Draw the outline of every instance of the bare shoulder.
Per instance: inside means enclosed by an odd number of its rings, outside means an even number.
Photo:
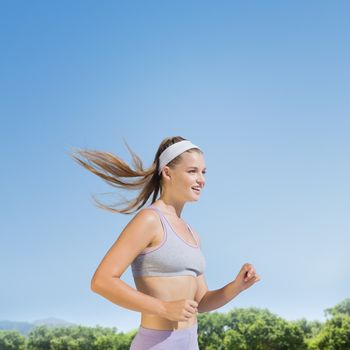
[[[159,215],[153,210],[146,208],[144,208],[137,213],[128,223],[120,234],[117,241],[120,240],[141,239],[146,236],[149,238],[153,238],[154,233],[154,229],[158,227],[159,223]]]
[[[128,223],[122,231],[117,239],[107,252],[106,254],[100,263],[93,277],[93,281],[99,280],[112,277],[120,277],[141,251],[145,249],[153,240],[159,227],[159,215],[153,210],[148,210],[145,208],[137,213]]]
[[[141,227],[139,228],[147,230],[147,226],[156,224],[159,220],[158,217],[159,215],[153,210],[147,208],[143,208],[136,214],[134,216],[128,223],[125,227],[123,231],[121,232],[120,236],[124,234],[125,230],[130,227],[136,225],[140,225]]]

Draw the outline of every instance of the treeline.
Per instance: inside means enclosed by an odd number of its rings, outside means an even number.
[[[236,308],[226,313],[211,312],[198,315],[199,333],[198,342],[201,350],[307,350],[350,350],[350,299],[346,299],[334,307],[325,310],[326,322],[308,321],[303,318],[296,321],[287,321],[265,309],[253,308]],[[27,338],[15,330],[6,331],[0,329],[0,350],[129,350],[130,345],[138,329],[126,333],[117,332],[117,328],[75,326],[50,328],[46,326],[38,326],[29,333]]]

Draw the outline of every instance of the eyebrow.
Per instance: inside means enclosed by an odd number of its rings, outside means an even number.
[[[198,167],[190,166],[192,167],[188,167],[188,169],[193,168],[197,170],[198,170]],[[203,170],[207,170],[206,166]]]

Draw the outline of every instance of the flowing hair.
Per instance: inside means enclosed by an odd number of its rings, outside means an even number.
[[[135,169],[132,169],[124,160],[109,152],[94,150],[78,149],[72,146],[73,152],[68,155],[79,164],[101,178],[111,186],[128,190],[139,190],[139,194],[133,200],[125,200],[117,205],[122,204],[126,204],[125,208],[118,209],[114,206],[107,206],[97,200],[92,196],[97,206],[103,209],[114,213],[133,214],[143,207],[152,194],[152,205],[156,200],[159,192],[162,193],[163,183],[161,174],[158,174],[159,160],[159,156],[166,148],[175,143],[185,140],[187,140],[179,135],[174,137],[168,137],[164,139],[159,146],[154,158],[153,162],[150,167],[144,169],[142,161],[138,155],[130,148],[125,140],[124,141],[132,158]],[[166,165],[173,169],[181,160],[181,154]],[[203,153],[200,149],[194,148],[185,152],[198,152]],[[126,181],[131,177],[133,181]]]

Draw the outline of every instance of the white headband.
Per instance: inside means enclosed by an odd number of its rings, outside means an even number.
[[[196,148],[200,149],[198,146],[194,145],[191,141],[187,140],[182,140],[184,141],[177,142],[166,148],[161,154],[159,158],[159,163],[158,174],[160,174],[164,166],[168,164],[169,162],[182,153],[189,149]]]

